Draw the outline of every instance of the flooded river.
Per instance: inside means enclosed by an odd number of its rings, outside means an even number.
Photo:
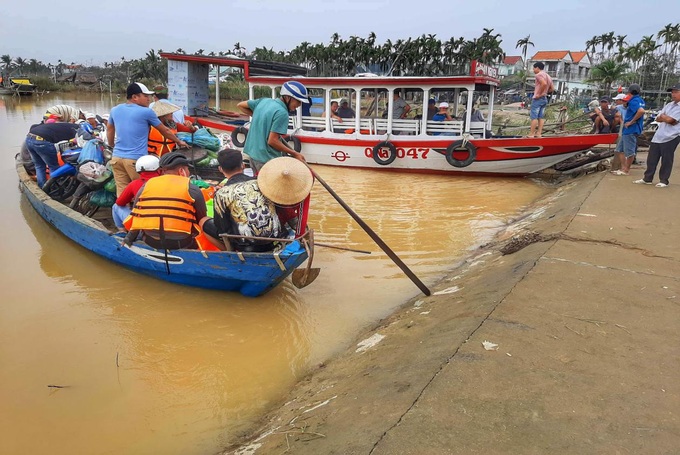
[[[111,264],[74,244],[43,222],[19,191],[13,160],[30,125],[38,121],[47,106],[64,103],[102,114],[124,99],[107,96],[70,94],[24,99],[0,96],[0,178],[2,218],[0,281],[3,293],[0,315],[0,453],[103,454],[213,454],[231,442],[236,434],[278,403],[298,379],[330,357],[348,347],[360,331],[384,317],[419,291],[319,185],[314,185],[310,221],[319,242],[374,252],[370,256],[318,247],[313,264],[323,269],[318,279],[306,289],[296,289],[289,280],[262,298],[252,299],[235,294],[182,287],[135,274]],[[433,284],[470,248],[481,243],[549,189],[528,179],[425,176],[340,169],[318,166],[314,169],[392,248],[428,286]]]

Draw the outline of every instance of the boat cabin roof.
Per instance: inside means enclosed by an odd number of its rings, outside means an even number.
[[[414,76],[368,76],[364,75],[351,77],[306,77],[306,68],[294,65],[236,58],[164,53],[160,53],[162,57],[169,60],[199,63],[206,63],[219,66],[243,67],[245,80],[252,85],[262,85],[279,86],[288,80],[294,78],[311,87],[348,87],[352,88],[397,87],[408,90],[408,88],[469,86],[474,85],[476,90],[483,92],[499,85],[498,72],[496,68],[472,60],[470,66],[470,71],[469,75],[432,77]]]

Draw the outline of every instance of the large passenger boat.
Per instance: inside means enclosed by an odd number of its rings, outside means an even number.
[[[288,140],[312,164],[429,173],[460,174],[526,175],[546,169],[596,145],[616,143],[617,134],[548,136],[537,138],[510,136],[495,136],[491,134],[494,101],[499,81],[496,68],[473,61],[464,75],[440,77],[393,77],[370,75],[347,77],[306,77],[304,69],[290,65],[265,64],[244,59],[163,53],[169,64],[169,87],[172,100],[183,106],[186,114],[195,116],[201,125],[231,133],[234,145],[243,146],[247,132],[249,118],[219,110],[219,90],[216,109],[208,109],[208,72],[210,66],[223,67],[240,67],[248,84],[250,99],[266,96],[277,97],[283,83],[294,78],[307,86],[314,104],[306,116],[299,108],[289,119]],[[431,98],[438,104],[445,102],[450,105],[451,121],[435,121],[428,114],[428,102]],[[347,101],[344,118],[339,119],[331,114],[331,104],[334,100]],[[412,108],[404,118],[395,116],[400,97]],[[475,110],[481,100],[488,106],[487,118],[481,121]]]

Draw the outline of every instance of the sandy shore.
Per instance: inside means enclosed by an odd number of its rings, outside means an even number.
[[[680,183],[663,189],[631,183],[642,175],[643,167],[636,166],[629,177],[618,177],[604,171],[567,182],[491,243],[477,251],[435,287],[433,296],[417,298],[356,340],[356,346],[316,370],[294,388],[278,409],[266,416],[240,446],[228,449],[224,454],[499,454],[503,453],[568,454],[663,454],[680,453],[680,286]],[[497,345],[496,350],[485,350],[485,340]],[[680,164],[676,164],[674,177],[680,180]]]

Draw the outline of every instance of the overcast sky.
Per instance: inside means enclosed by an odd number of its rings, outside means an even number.
[[[378,42],[435,33],[440,40],[462,36],[468,39],[479,37],[485,26],[502,35],[504,51],[509,55],[520,55],[514,44],[529,33],[535,45],[528,53],[538,50],[584,50],[586,39],[611,31],[628,36],[628,42],[637,42],[643,35],[656,34],[665,24],[679,20],[678,0],[617,0],[613,2],[590,0],[534,1],[504,0],[256,0],[168,0],[155,2],[123,0],[86,1],[30,0],[18,1],[2,0],[3,5],[0,20],[0,54],[8,54],[12,57],[35,58],[46,63],[69,62],[92,64],[142,57],[150,49],[170,51],[181,48],[190,53],[202,48],[207,52],[230,51],[237,41],[248,50],[264,46],[278,50],[290,50],[301,42],[328,43],[332,34],[337,32],[345,39],[352,35],[366,37],[372,31],[376,33]]]

